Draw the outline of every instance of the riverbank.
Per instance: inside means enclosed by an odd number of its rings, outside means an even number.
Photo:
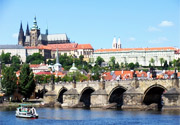
[[[62,107],[60,103],[53,103],[45,104],[42,102],[37,103],[27,102],[20,103],[14,102],[2,102],[4,103],[0,103],[0,108],[5,107],[3,108],[10,107],[15,107],[13,108],[17,107],[22,104],[28,104],[33,106],[34,107],[39,107],[43,108],[45,107],[58,108],[66,108],[66,109],[70,108],[68,109],[75,108],[85,108],[83,107],[70,107],[65,106],[65,107],[64,106]],[[156,105],[152,105],[148,106],[143,105],[141,106],[123,106],[120,108],[118,109],[124,110],[128,110],[126,111],[131,110],[144,111],[155,110],[159,110],[156,107]],[[176,110],[177,112],[177,110],[180,111],[180,107],[174,106],[163,106],[162,111]],[[105,110],[110,109],[117,109],[116,107],[108,108],[106,109],[102,107],[103,108],[99,107],[93,107],[89,109],[101,109]]]

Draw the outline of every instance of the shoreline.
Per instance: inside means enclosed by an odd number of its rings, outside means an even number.
[[[7,107],[11,108],[9,107],[13,108],[17,108],[19,105],[24,104],[29,104],[37,108],[55,108],[70,109],[83,109],[86,107],[75,107],[61,106],[61,104],[50,104],[34,103],[26,102],[22,103],[6,102],[2,103],[0,103],[0,108],[9,108]],[[121,106],[123,107],[119,109],[120,110],[126,111],[130,110],[139,111],[145,111],[158,110],[154,108],[153,108],[146,110],[148,109],[146,109],[142,106]],[[178,106],[163,106],[162,110],[160,111],[180,111],[180,107]],[[114,108],[116,107],[112,108],[105,109],[102,107],[91,107],[87,109],[95,109],[110,110],[118,109],[119,108]]]

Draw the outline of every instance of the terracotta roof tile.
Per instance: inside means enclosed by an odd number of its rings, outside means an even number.
[[[134,51],[132,50],[141,51],[147,51],[160,50],[176,50],[176,48],[172,47],[161,47],[157,48],[128,48],[114,49],[99,49],[94,51],[97,52],[110,52],[123,51]]]

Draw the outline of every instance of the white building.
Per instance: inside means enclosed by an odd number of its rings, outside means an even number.
[[[153,58],[155,62],[154,63],[155,66],[160,66],[160,58],[162,58],[168,62],[173,60],[174,58],[175,60],[175,48],[173,47],[162,47],[158,48],[136,48],[112,49],[101,49],[95,50],[94,54],[93,55],[93,60],[95,61],[98,56],[102,57],[105,61],[105,62],[109,62],[110,61],[110,57],[114,57],[113,56],[116,58],[116,62],[120,63],[118,64],[125,63],[129,63],[133,62],[134,63],[138,62],[140,65],[145,66],[149,66],[151,58]]]
[[[16,55],[17,57],[17,55],[20,56],[21,61],[24,62],[26,61],[26,50],[23,46],[19,45],[0,45],[0,54],[1,56],[2,52],[7,53],[11,53],[11,57],[12,56]]]

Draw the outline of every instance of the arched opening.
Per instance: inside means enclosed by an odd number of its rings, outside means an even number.
[[[58,102],[60,102],[62,105],[63,101],[63,94],[68,90],[66,88],[62,88],[59,93],[58,100],[57,98]]]
[[[88,108],[89,108],[91,104],[91,92],[92,94],[95,90],[93,88],[89,87],[87,88],[85,88],[82,92],[80,99],[80,102],[84,102],[83,103],[87,109]]]
[[[144,96],[145,94],[143,101],[143,102],[145,105],[149,105],[154,103],[157,104],[158,108],[158,110],[161,110],[163,106],[163,102],[162,97],[163,92],[166,90],[163,86],[157,85],[156,86],[152,86],[150,87],[146,90]]]
[[[121,87],[117,87],[115,88],[114,88],[110,94],[109,99],[109,103],[116,103],[117,104],[117,108],[121,108],[121,107],[123,104],[123,93],[127,90],[125,88]]]

